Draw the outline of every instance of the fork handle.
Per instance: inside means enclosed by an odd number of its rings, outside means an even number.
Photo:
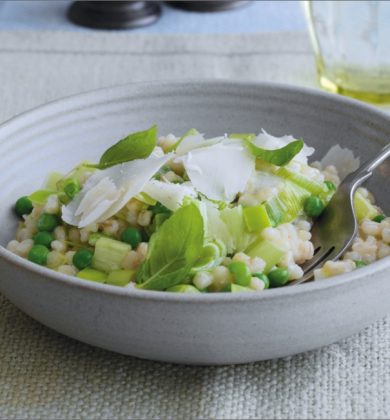
[[[372,159],[367,161],[360,166],[356,171],[348,175],[343,182],[345,184],[349,184],[352,190],[356,189],[359,186],[372,175],[373,171],[382,163],[388,158],[390,157],[390,143],[381,150],[381,152]]]

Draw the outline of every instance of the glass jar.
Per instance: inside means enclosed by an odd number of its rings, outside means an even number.
[[[332,1],[312,0],[303,2],[305,13],[308,23],[310,35],[315,53],[319,82],[322,87],[329,91],[347,95],[360,99],[376,103],[390,103],[390,1]]]

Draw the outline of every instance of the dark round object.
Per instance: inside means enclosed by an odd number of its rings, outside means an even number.
[[[54,241],[54,236],[49,232],[45,231],[41,231],[34,235],[33,239],[35,245],[42,245],[48,248],[49,249],[51,245],[51,242]]]
[[[84,269],[91,265],[93,257],[93,253],[91,250],[87,249],[81,249],[77,251],[73,257],[72,261],[75,267],[80,270]]]
[[[289,277],[289,273],[287,269],[283,268],[277,268],[268,273],[268,278],[270,283],[270,287],[274,288],[283,286],[288,283]]]
[[[37,225],[38,231],[43,232],[41,231],[52,232],[60,223],[59,219],[56,215],[48,213],[42,213],[38,220]]]
[[[31,201],[27,196],[22,196],[24,197],[21,197],[16,201],[14,210],[19,217],[22,217],[23,215],[27,215],[31,213],[33,209],[33,205]]]
[[[34,263],[41,265],[46,265],[49,252],[48,248],[42,245],[34,245],[31,249],[28,254],[28,260]]]
[[[121,236],[121,240],[126,243],[130,244],[133,249],[136,249],[142,239],[142,236],[140,232],[137,228],[132,227],[128,227],[122,232]]]
[[[305,200],[304,206],[304,210],[307,216],[312,217],[317,217],[321,215],[325,208],[325,204],[324,203],[319,197],[313,195],[309,197]]]
[[[77,25],[98,29],[128,29],[146,26],[152,24],[158,20],[161,14],[161,10],[160,6],[157,2],[149,1],[74,1],[71,5],[68,11],[68,18]]]
[[[376,216],[375,216],[372,220],[377,223],[380,223],[387,218],[386,217],[385,215],[378,215]]]
[[[218,1],[169,1],[165,2],[173,7],[182,9],[190,11],[201,12],[216,12],[229,10],[249,4],[251,2],[248,0],[235,0],[229,1],[222,0]]]

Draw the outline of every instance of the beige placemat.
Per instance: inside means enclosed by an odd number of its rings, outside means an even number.
[[[332,346],[286,359],[238,366],[201,368],[170,365],[144,361],[111,353],[88,346],[62,336],[42,326],[23,314],[0,295],[0,418],[29,418],[62,419],[85,418],[278,418],[390,418],[390,329],[389,318],[380,321],[358,335]],[[0,120],[52,99],[100,87],[121,83],[145,80],[189,78],[224,78],[244,80],[271,80],[310,86],[315,84],[313,60],[305,34],[277,34],[218,36],[154,36],[83,33],[0,32]]]

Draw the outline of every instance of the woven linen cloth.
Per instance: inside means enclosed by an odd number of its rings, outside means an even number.
[[[331,346],[288,358],[237,366],[215,367],[191,367],[145,361],[108,352],[72,340],[44,327],[22,313],[5,298],[0,295],[0,418],[37,418],[41,419],[106,418],[258,418],[262,419],[315,418],[390,418],[390,317],[380,320],[359,334]],[[163,36],[102,33],[0,32],[0,117],[1,121],[29,108],[60,97],[114,84],[147,80],[197,78],[224,78],[240,80],[267,80],[311,86],[315,84],[313,59],[306,35],[297,33],[189,36]]]

